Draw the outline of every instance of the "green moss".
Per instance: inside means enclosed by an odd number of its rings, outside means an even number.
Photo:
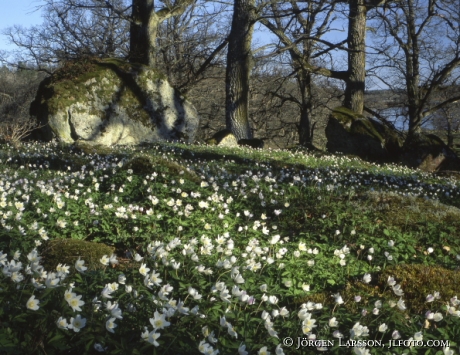
[[[429,142],[430,145],[439,146],[443,147],[443,146],[447,145],[443,142],[443,140],[437,136],[433,134],[427,134],[426,137],[428,138]]]
[[[366,284],[360,281],[354,281],[346,284],[339,292],[344,301],[344,307],[351,313],[357,314],[373,300],[380,299],[383,295],[380,289],[377,287]],[[295,299],[294,303],[299,305],[308,302],[320,303],[327,307],[334,308],[335,304],[335,299],[333,294],[338,292],[318,292],[313,294]],[[353,298],[357,295],[361,295],[362,299],[361,303],[356,303]]]
[[[336,107],[331,114],[331,116],[340,122],[346,130],[350,133],[364,135],[372,137],[377,139],[382,142],[384,142],[384,138],[382,136],[378,131],[374,125],[372,121],[366,118],[362,115],[355,112],[344,107]]]
[[[384,288],[389,276],[394,277],[398,284],[400,284],[404,294],[404,298],[406,301],[406,305],[411,312],[422,313],[431,308],[426,302],[426,296],[437,291],[440,295],[440,299],[435,304],[442,305],[448,304],[451,298],[458,295],[458,286],[460,283],[460,272],[446,269],[440,266],[430,266],[418,264],[400,264],[395,266],[386,268],[379,277],[379,285],[380,289]],[[385,292],[390,298],[395,298],[391,289]]]
[[[372,137],[373,138],[377,139],[381,142],[384,142],[384,139],[375,128],[371,121],[367,119],[360,119],[362,120],[357,120],[353,122],[350,129],[350,133],[358,134]]]
[[[414,196],[403,196],[399,194],[391,192],[375,192],[367,192],[356,196],[350,203],[359,211],[363,211],[363,213],[373,212],[377,213],[382,220],[389,224],[403,228],[414,221],[420,221],[442,223],[454,226],[457,225],[460,227],[460,209],[452,206],[445,205],[438,201]]]
[[[211,145],[217,145],[218,143],[216,139],[215,138],[211,138],[207,140],[206,139],[206,144]]]
[[[103,155],[107,155],[112,153],[113,152],[111,148],[104,145],[96,144],[98,145],[88,143],[80,140],[75,142],[74,147],[79,151],[81,151],[88,155],[92,154]]]
[[[106,255],[110,256],[114,252],[114,248],[104,244],[71,239],[55,239],[48,242],[44,250],[42,251],[43,263],[45,270],[54,270],[59,263],[68,265],[72,267],[74,266],[76,261],[80,258],[85,261],[85,266],[90,270],[102,269],[103,265],[99,261],[102,256]]]
[[[41,83],[37,97],[41,97],[31,107],[31,114],[38,117],[54,114],[78,102],[84,103],[96,97],[103,103],[115,103],[124,108],[132,119],[138,120],[148,127],[152,126],[151,119],[151,112],[145,109],[147,105],[147,80],[155,80],[166,79],[162,73],[137,64],[128,63],[116,58],[104,59],[84,58],[78,61],[68,62],[51,77]],[[105,120],[108,116],[108,110],[93,110],[90,114]],[[73,106],[74,111],[79,112],[78,106]],[[149,69],[148,75],[141,74]],[[60,127],[50,127],[55,131]],[[83,107],[80,112],[86,112]],[[63,121],[68,121],[66,116]]]
[[[406,312],[411,313],[422,314],[434,306],[426,303],[426,296],[435,292],[439,292],[441,298],[436,301],[434,307],[440,308],[441,305],[448,304],[451,298],[458,295],[458,287],[460,280],[460,272],[443,268],[439,266],[430,266],[419,264],[399,264],[399,265],[388,267],[374,278],[378,281],[373,284],[366,284],[359,280],[352,280],[343,287],[339,292],[345,302],[343,306],[351,313],[359,313],[365,307],[372,304],[377,300],[381,300],[382,303],[397,302],[400,297],[396,296],[391,288],[387,283],[389,277],[393,277],[400,286],[404,293],[402,298],[405,302]],[[332,308],[335,306],[335,300],[332,294],[337,292],[329,292],[325,291],[294,299],[294,304],[301,304],[307,302],[321,303]],[[363,301],[359,303],[354,302],[355,295],[360,295]]]
[[[173,176],[179,176],[184,179],[198,184],[202,180],[193,172],[188,170],[182,165],[172,161],[162,158],[158,156],[152,156],[144,154],[140,154],[135,156],[126,163],[123,167],[124,170],[131,169],[136,174],[151,174],[152,172],[162,170]]]
[[[365,117],[364,116],[344,107],[337,107],[332,111],[331,116],[336,119],[340,122],[345,125],[348,124],[350,125],[355,121],[359,119],[363,119]]]

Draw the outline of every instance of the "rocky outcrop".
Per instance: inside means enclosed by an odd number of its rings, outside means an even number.
[[[223,130],[218,132],[214,134],[211,138],[206,140],[206,144],[210,145],[214,145],[224,147],[238,147],[238,142],[236,138],[230,130],[226,129]]]
[[[326,147],[329,152],[350,155],[355,155],[367,160],[387,162],[397,160],[401,152],[402,145],[400,139],[394,131],[378,122],[367,118],[343,107],[338,107],[330,115],[326,129],[326,136],[328,141]]]
[[[240,146],[243,147],[247,147],[256,149],[258,148],[262,149],[264,146],[264,140],[256,138],[249,139],[245,139],[237,140],[233,133],[229,129],[225,129],[215,133],[211,138],[206,140],[206,144],[218,146],[223,147],[236,147]]]
[[[401,157],[401,162],[402,164],[412,168],[416,168],[428,172],[451,171],[460,171],[460,159],[453,150],[448,147],[440,138],[432,134],[422,134],[420,133],[408,139],[404,145],[404,151]]]
[[[199,125],[198,115],[194,107],[170,85],[163,75],[151,68],[114,59],[99,60],[95,59],[84,59],[79,61],[69,63],[41,83],[35,99],[31,105],[30,112],[43,127],[33,138],[49,141],[54,138],[66,143],[72,143],[80,140],[108,146],[115,145],[133,145],[163,141],[173,141],[182,140],[192,144]]]

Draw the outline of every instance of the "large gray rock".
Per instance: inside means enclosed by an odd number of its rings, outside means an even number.
[[[230,130],[226,129],[224,129],[224,130],[216,132],[210,139],[206,140],[207,145],[214,145],[222,147],[238,147],[238,142],[236,138]]]
[[[41,83],[35,99],[30,108],[31,115],[36,117],[40,124],[46,126],[35,134],[34,138],[48,141],[56,137],[60,142],[71,143],[80,140],[103,145],[120,145],[182,140],[191,143],[194,139],[199,123],[199,117],[194,107],[173,88],[169,84],[165,77],[152,68],[140,65],[136,65],[113,59],[98,60],[94,59],[86,59],[69,63]]]
[[[245,139],[237,140],[233,133],[229,129],[225,129],[215,133],[213,136],[205,141],[207,145],[213,145],[223,147],[235,147],[242,146],[240,147],[260,148],[264,148],[264,140],[255,138],[249,139]]]
[[[343,107],[338,107],[330,115],[326,129],[327,144],[326,146],[328,151],[334,153],[338,152],[348,155],[355,155],[368,160],[387,162],[390,161],[396,161],[399,157],[402,145],[400,139],[394,131],[380,123],[366,118],[365,117]]]

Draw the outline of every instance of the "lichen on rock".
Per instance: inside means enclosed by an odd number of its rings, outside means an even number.
[[[69,62],[52,76],[46,79],[41,83],[35,99],[31,106],[30,113],[44,126],[34,137],[47,141],[56,138],[63,143],[73,143],[79,140],[110,146],[115,145],[150,143],[161,141],[175,141],[182,140],[192,144],[199,125],[199,117],[194,107],[180,93],[170,86],[164,75],[151,68],[114,59],[82,59],[81,61]]]
[[[211,138],[206,140],[207,145],[214,145],[222,147],[238,147],[238,142],[236,138],[230,130],[226,129],[225,129],[215,133]]]

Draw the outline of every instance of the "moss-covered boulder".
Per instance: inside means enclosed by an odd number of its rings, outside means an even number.
[[[54,270],[59,263],[68,265],[73,268],[76,261],[80,258],[85,261],[85,265],[90,270],[95,270],[103,267],[99,260],[105,255],[109,256],[114,252],[115,248],[108,246],[104,244],[72,239],[56,239],[49,241],[44,249],[41,253],[45,270]]]
[[[114,59],[98,59],[86,58],[76,61],[67,63],[52,76],[45,79],[40,85],[35,99],[30,106],[30,114],[36,118],[40,124],[45,126],[35,134],[33,138],[48,141],[56,137],[60,142],[71,143],[80,140],[108,146],[113,145],[134,145],[146,142],[171,141],[182,140],[192,144],[199,124],[199,119],[195,108],[169,84],[165,76],[151,68]]]
[[[223,130],[218,132],[214,134],[211,138],[206,140],[206,144],[210,145],[214,145],[224,147],[236,147],[238,146],[238,142],[236,138],[230,130],[226,129]]]
[[[326,129],[326,136],[328,141],[326,146],[328,151],[334,153],[342,153],[346,155],[354,155],[369,160],[387,162],[397,160],[401,152],[402,145],[397,133],[392,130],[388,127],[376,121],[367,118],[343,107],[337,107],[330,115]]]
[[[446,145],[440,138],[433,134],[424,134],[420,133],[407,139],[404,145],[403,153],[401,156],[401,163],[409,167],[419,169],[428,172],[436,172],[445,170],[450,171],[460,171],[460,159],[455,152]]]

